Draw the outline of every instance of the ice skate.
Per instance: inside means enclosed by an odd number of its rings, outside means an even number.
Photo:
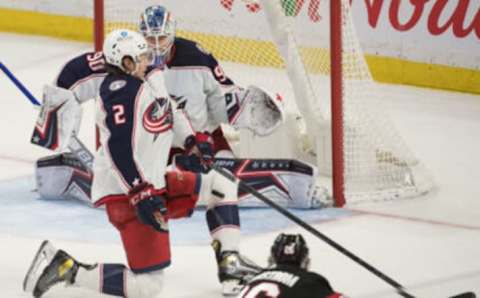
[[[36,298],[40,297],[54,285],[62,282],[66,282],[72,284],[74,281],[75,276],[78,270],[79,264],[70,256],[62,250],[58,250],[52,260],[44,270],[38,279],[33,290],[33,294]]]
[[[211,244],[215,251],[218,267],[218,277],[222,285],[222,292],[224,296],[234,296],[238,294],[246,283],[263,269],[247,258],[241,255],[236,251],[221,251],[221,245],[219,241],[216,240]]]
[[[48,266],[54,257],[58,250],[48,241],[44,240],[37,251],[33,260],[25,276],[23,283],[23,290],[27,292],[33,292],[34,287],[36,282],[44,269]]]
[[[32,292],[34,297],[40,297],[53,286],[64,281],[68,284],[73,284],[79,267],[83,267],[88,270],[95,268],[96,265],[87,265],[78,262],[64,251],[55,249],[50,243],[49,241],[44,241],[41,245],[26,275],[23,286],[24,290],[28,292]]]

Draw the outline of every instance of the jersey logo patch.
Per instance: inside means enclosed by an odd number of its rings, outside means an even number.
[[[187,98],[184,96],[177,96],[170,94],[170,96],[177,104],[177,109],[184,109],[187,103]]]
[[[155,134],[155,140],[159,134],[168,130],[173,127],[173,117],[170,103],[167,98],[162,97],[157,99],[149,105],[143,115],[143,125],[146,130],[151,133]]]
[[[124,80],[116,80],[118,81],[113,81],[109,86],[110,91],[116,91],[124,87],[125,86],[127,82]]]

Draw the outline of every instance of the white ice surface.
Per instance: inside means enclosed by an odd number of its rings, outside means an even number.
[[[445,297],[460,292],[473,290],[480,295],[480,191],[478,186],[480,179],[480,96],[397,86],[382,86],[392,96],[389,100],[392,117],[399,131],[433,175],[438,187],[426,197],[409,200],[357,205],[351,209],[296,212],[324,233],[400,283],[414,295],[420,297]],[[46,237],[84,262],[106,261],[111,262],[126,262],[118,237],[101,210],[93,210],[75,203],[38,200],[36,194],[30,190],[35,188],[32,177],[34,160],[50,153],[29,143],[37,112],[28,101],[1,72],[0,75],[0,297],[31,297],[20,290],[23,276],[40,242]],[[303,232],[311,248],[312,268],[328,277],[335,288],[353,297],[397,297],[391,287],[324,243],[298,228],[272,211],[247,210],[240,215],[246,229],[241,247],[244,254],[261,264],[265,264],[269,246],[278,232]],[[191,220],[180,221],[172,226],[173,254],[172,266],[166,271],[165,289],[161,297],[220,297],[212,251],[208,245],[208,234],[201,209]],[[53,80],[60,67],[70,57],[90,49],[90,45],[46,38],[7,34],[0,34],[0,59],[36,96],[40,98],[42,85]],[[80,137],[92,146],[93,118],[91,105],[87,105]],[[55,288],[44,297],[95,297],[89,294],[62,288]]]

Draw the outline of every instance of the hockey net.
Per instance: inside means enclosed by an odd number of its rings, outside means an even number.
[[[247,132],[231,133],[230,138],[238,155],[242,157],[287,158],[296,158],[316,164],[323,176],[333,178],[333,189],[336,206],[348,203],[418,196],[429,191],[433,185],[430,177],[421,163],[407,146],[387,115],[382,102],[383,94],[373,81],[358,40],[352,18],[350,1],[288,0],[191,0],[187,1],[169,0],[155,1],[103,0],[103,20],[97,17],[97,28],[106,34],[114,29],[125,28],[136,30],[141,12],[149,5],[162,4],[171,10],[177,22],[177,36],[195,40],[212,53],[219,60],[228,76],[241,86],[258,85],[281,94],[285,100],[287,115],[286,123],[278,132],[266,138],[256,138]],[[330,7],[330,2],[338,7]]]

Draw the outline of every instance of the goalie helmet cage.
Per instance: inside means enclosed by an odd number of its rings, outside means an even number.
[[[95,48],[100,51],[104,35],[114,29],[123,28],[137,30],[141,12],[148,6],[161,4],[170,9],[177,23],[177,36],[192,39],[214,54],[234,81],[241,86],[258,85],[280,93],[285,100],[287,118],[283,129],[263,141],[243,131],[241,136],[250,140],[240,142],[241,153],[249,157],[273,157],[298,158],[316,164],[322,174],[332,177],[333,196],[336,206],[358,202],[413,197],[427,193],[434,185],[426,169],[407,146],[388,117],[382,100],[387,94],[373,82],[355,31],[349,0],[333,0],[329,1],[311,0],[193,0],[186,1],[170,0],[155,1],[110,0],[95,0]],[[254,151],[247,147],[259,142]],[[210,9],[204,8],[207,2]]]

